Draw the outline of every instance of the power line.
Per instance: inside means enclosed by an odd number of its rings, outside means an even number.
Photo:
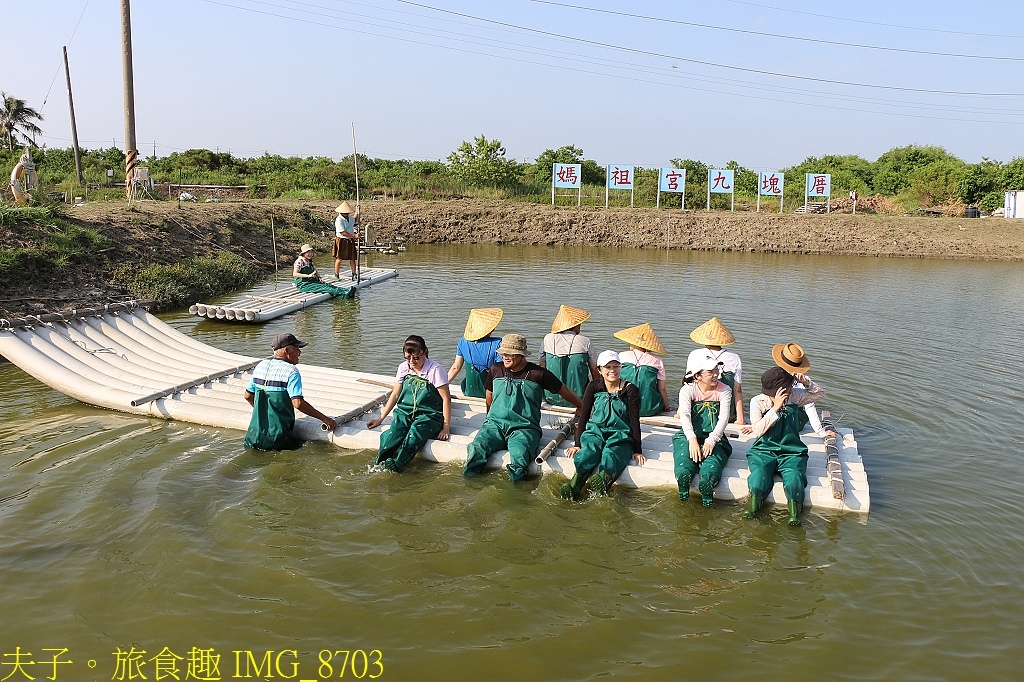
[[[668,59],[718,68],[769,76],[852,87],[930,94],[958,96],[1021,97],[1024,93],[989,93],[969,91],[951,91],[903,87],[835,80],[770,71],[717,63],[612,44],[599,41],[590,40],[518,25],[431,6],[409,0],[394,0],[400,3],[472,19],[486,23],[516,28],[538,34],[559,38],[590,45],[664,59]]]
[[[45,106],[53,86],[59,74],[63,67],[63,60],[62,58],[48,89],[46,94],[40,107],[39,112],[41,114]],[[70,45],[73,41],[86,10],[88,7],[90,0],[86,0],[85,4],[70,38],[67,44]]]

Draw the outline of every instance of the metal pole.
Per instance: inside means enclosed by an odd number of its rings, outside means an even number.
[[[809,174],[805,174],[805,192],[804,211],[806,214],[808,202],[808,194],[807,179],[809,178]]]
[[[63,48],[63,54],[69,103],[74,155],[75,161],[76,175],[79,185],[84,185],[84,181],[82,173],[80,155],[80,150],[78,138],[70,75],[67,50],[66,45]]]
[[[135,123],[135,110],[133,76],[131,31],[130,8],[130,0],[121,0],[122,38],[122,57],[124,102],[125,146],[126,198],[131,205],[133,198],[133,183],[137,161],[137,153]]]
[[[709,169],[707,175],[707,201],[706,210],[710,210],[711,185],[711,169]]]
[[[357,149],[354,122],[352,122],[353,159],[355,170],[357,213],[361,219],[360,196]],[[355,246],[357,254],[356,273],[356,283],[359,283],[361,276],[360,231],[356,228],[355,237]]]
[[[275,265],[275,291],[277,290],[279,265],[278,256],[276,248],[276,235],[274,218],[272,214],[271,219],[272,240]]]
[[[551,186],[551,202],[553,206],[555,203],[555,176],[553,171],[552,175]],[[554,169],[554,164],[553,167]]]
[[[609,196],[609,187],[608,189],[609,180],[608,176],[610,171],[610,166],[606,166],[606,195],[605,208],[608,208]]]
[[[779,198],[780,198],[780,202],[779,211],[780,215],[783,211],[784,199],[784,178],[783,181]]]
[[[761,186],[763,182],[763,175],[759,174],[758,180],[757,193],[756,208],[756,212],[758,213],[760,212],[761,194]]]

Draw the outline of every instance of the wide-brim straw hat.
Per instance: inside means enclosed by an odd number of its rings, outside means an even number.
[[[615,332],[614,337],[626,342],[633,346],[639,347],[656,354],[665,354],[667,351],[649,323],[642,324]]]
[[[810,367],[809,359],[801,346],[795,343],[784,343],[773,346],[772,351],[772,356],[777,366],[785,370],[791,374],[796,373],[805,373]]]
[[[335,209],[337,213],[341,214],[344,213],[353,213],[354,211],[350,204],[346,201],[342,201],[344,202]]]
[[[465,328],[464,337],[467,341],[476,341],[487,336],[497,327],[503,315],[503,310],[500,308],[481,308],[477,309],[471,309],[467,323]]]
[[[587,311],[577,308],[565,305],[561,305],[551,328],[552,333],[557,333],[571,329],[589,319],[590,315]]]
[[[312,245],[307,243],[308,244],[303,244],[300,248],[299,253],[300,255],[310,251],[315,251],[315,249]]]
[[[723,325],[717,317],[713,317],[707,322],[701,325],[691,332],[690,337],[693,341],[701,345],[720,346],[730,345],[735,343],[735,338],[731,332]]]

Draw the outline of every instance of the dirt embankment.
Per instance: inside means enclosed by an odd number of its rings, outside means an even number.
[[[364,222],[374,226],[379,241],[401,236],[411,243],[502,243],[552,245],[582,245],[709,250],[1000,260],[1024,260],[1024,225],[1010,219],[950,219],[838,214],[826,215],[792,215],[614,208],[574,208],[497,201],[453,200],[449,201],[372,201],[363,204]],[[113,283],[112,269],[126,263],[173,263],[222,248],[253,261],[266,274],[274,271],[271,217],[275,228],[279,267],[287,271],[301,242],[311,241],[324,253],[331,243],[334,202],[258,202],[178,204],[170,202],[145,202],[130,210],[120,203],[98,203],[70,209],[71,221],[99,230],[110,245],[61,281],[29,277],[12,291],[0,293],[0,318],[103,303],[128,294]],[[14,244],[0,243],[0,248],[13,248]]]

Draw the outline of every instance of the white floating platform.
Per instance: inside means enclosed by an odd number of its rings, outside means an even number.
[[[258,323],[270,320],[332,298],[328,293],[304,293],[297,290],[292,282],[286,284],[279,284],[276,289],[273,284],[265,285],[249,291],[238,300],[223,305],[198,303],[190,305],[189,312],[200,317],[229,321]],[[397,269],[368,268],[361,270],[360,282],[349,287],[349,280],[341,280],[338,284],[343,287],[361,289],[398,276]]]
[[[143,310],[126,305],[71,315],[48,315],[28,319],[0,321],[0,354],[46,385],[84,403],[118,411],[241,430],[248,427],[251,409],[241,396],[259,359],[228,353],[184,335]],[[320,421],[297,414],[296,433],[304,439],[328,441],[339,447],[354,450],[377,450],[382,428],[367,430],[365,420],[379,414],[379,408],[367,408],[384,400],[394,377],[300,364],[306,398],[327,415],[357,414],[330,434],[322,429]],[[845,496],[836,500],[826,472],[825,443],[811,432],[802,436],[809,449],[807,506],[868,513],[870,506],[868,481],[852,430],[840,428],[837,445]],[[675,501],[672,452],[673,420],[657,416],[641,427],[643,450],[648,462],[643,466],[629,466],[616,484],[646,488],[666,488],[666,497]],[[429,441],[419,456],[439,462],[465,461],[467,447],[485,419],[483,400],[460,397],[455,386],[450,441]],[[740,499],[747,496],[745,451],[753,440],[732,427],[727,430],[734,450],[715,494],[718,499]],[[568,477],[574,473],[573,462],[563,452],[573,441],[568,437],[544,463],[531,465],[533,473],[557,472]],[[569,415],[545,410],[543,445],[552,439]],[[505,450],[491,457],[489,466],[498,467],[510,462]],[[768,500],[785,503],[781,484],[778,480]]]

